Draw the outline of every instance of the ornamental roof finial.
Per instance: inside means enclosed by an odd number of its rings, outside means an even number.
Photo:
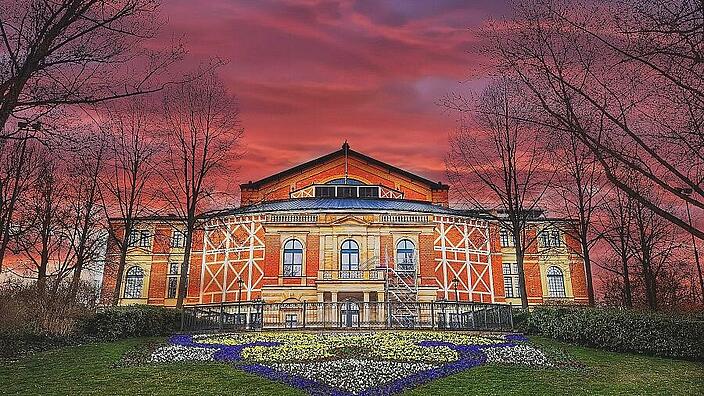
[[[348,150],[350,146],[349,145],[347,141],[348,140],[345,140],[342,146],[342,149],[347,150]]]

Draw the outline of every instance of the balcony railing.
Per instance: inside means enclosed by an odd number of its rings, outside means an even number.
[[[379,280],[384,280],[384,269],[360,270],[341,270],[337,269],[335,270],[319,270],[318,280],[325,280],[335,281],[339,280],[344,281],[350,280],[351,281],[370,280],[374,281]]]
[[[398,224],[428,224],[432,222],[431,216],[427,215],[405,214],[383,214],[381,217],[381,222],[385,223]]]
[[[410,260],[408,261],[400,261],[396,263],[396,271],[399,272],[414,272],[416,269],[416,265],[415,261]]]
[[[272,223],[317,223],[318,219],[318,216],[314,214],[297,214],[271,214],[267,216],[266,221]]]

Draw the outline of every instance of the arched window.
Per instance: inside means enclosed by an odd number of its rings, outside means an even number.
[[[295,239],[290,239],[284,244],[283,257],[283,277],[298,277],[302,276],[303,246],[299,240]]]
[[[144,278],[144,272],[139,266],[134,266],[129,269],[126,274],[124,290],[124,298],[141,298],[142,291]]]
[[[551,297],[566,297],[565,291],[564,278],[562,270],[554,266],[550,266],[547,271],[548,291],[548,295]]]
[[[357,271],[359,271],[359,245],[353,240],[346,240],[342,243],[340,261],[341,269],[341,277],[346,278],[351,278],[358,277]]]
[[[396,259],[397,269],[401,271],[415,271],[415,246],[411,240],[405,239],[401,239],[397,244],[396,255]]]

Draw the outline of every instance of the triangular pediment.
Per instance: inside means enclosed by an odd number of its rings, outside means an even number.
[[[362,217],[354,215],[346,215],[333,220],[328,224],[335,225],[343,225],[347,224],[354,225],[369,225],[371,222],[365,221]]]

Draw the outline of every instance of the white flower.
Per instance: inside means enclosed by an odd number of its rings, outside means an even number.
[[[214,352],[218,349],[212,348],[203,348],[178,345],[167,345],[154,350],[148,362],[157,363],[177,362],[188,361],[212,361]]]
[[[487,362],[505,364],[519,364],[531,366],[549,367],[553,367],[554,365],[544,353],[533,347],[526,345],[517,345],[517,346],[493,348],[486,348],[482,350],[487,355]]]
[[[439,367],[439,365],[423,363],[409,363],[386,361],[378,361],[359,359],[341,359],[340,360],[300,363],[276,363],[267,365],[273,369],[319,382],[357,394],[367,389],[398,380],[415,373]]]

